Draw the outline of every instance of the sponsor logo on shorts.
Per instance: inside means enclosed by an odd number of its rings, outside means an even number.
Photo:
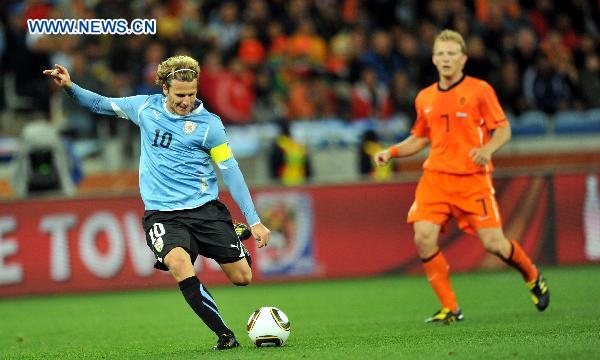
[[[158,238],[153,244],[153,245],[157,252],[161,252],[164,246],[164,244],[162,238]]]

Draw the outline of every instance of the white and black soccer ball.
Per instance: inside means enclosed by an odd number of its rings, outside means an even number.
[[[290,333],[290,322],[286,314],[277,308],[273,307],[262,307],[253,312],[248,320],[247,327],[247,331],[248,335],[254,344],[259,347],[264,346],[282,346],[288,338]]]

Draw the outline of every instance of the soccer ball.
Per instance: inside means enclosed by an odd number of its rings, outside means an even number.
[[[290,323],[286,314],[277,308],[273,307],[262,307],[255,311],[254,311],[248,320],[247,327],[248,336],[257,347],[266,346],[281,346],[285,343],[289,336],[290,330]]]

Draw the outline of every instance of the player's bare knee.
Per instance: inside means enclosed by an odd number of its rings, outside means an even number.
[[[171,273],[176,274],[180,274],[184,272],[186,268],[188,259],[187,259],[183,256],[180,254],[175,254],[171,256],[167,256],[164,263],[169,269]]]
[[[424,232],[416,232],[414,236],[414,241],[417,246],[422,246],[427,244],[431,242],[431,237],[429,236]]]
[[[429,253],[436,249],[436,239],[433,232],[423,231],[415,232],[414,241],[418,251],[420,255]]]
[[[498,255],[504,254],[503,253],[503,251],[505,247],[506,239],[496,236],[491,236],[487,237],[482,237],[481,240],[486,251],[493,254]]]
[[[239,286],[244,286],[249,285],[252,281],[252,275],[251,271],[240,271],[233,275],[230,279],[234,285]]]

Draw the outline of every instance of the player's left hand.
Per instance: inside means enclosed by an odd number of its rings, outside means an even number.
[[[250,229],[254,238],[255,238],[258,243],[257,247],[261,248],[268,245],[269,240],[271,231],[265,226],[261,223],[260,223],[253,225]]]
[[[492,154],[483,147],[481,148],[474,148],[470,151],[469,156],[472,160],[472,161],[481,166],[484,166],[488,164],[491,160]]]
[[[45,75],[51,77],[56,84],[61,87],[72,88],[72,82],[70,78],[70,74],[66,68],[58,64],[55,64],[55,68],[53,69],[44,70],[43,73]]]

